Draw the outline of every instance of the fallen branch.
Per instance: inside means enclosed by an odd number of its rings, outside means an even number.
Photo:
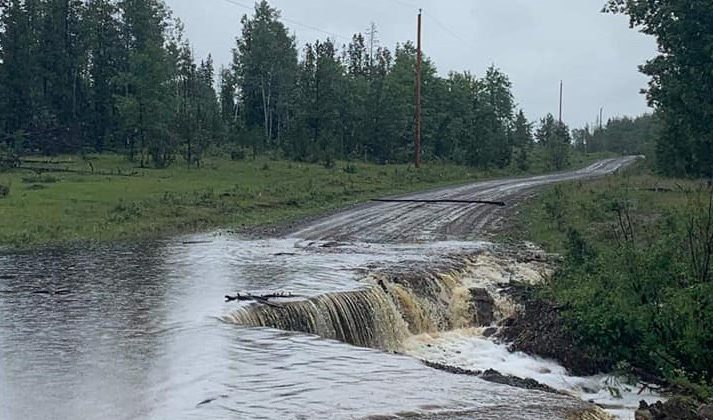
[[[241,294],[239,293],[234,296],[225,295],[225,302],[236,302],[234,301],[243,302],[243,301],[250,302],[254,302],[265,305],[275,307],[281,307],[281,306],[269,301],[272,299],[285,299],[301,297],[301,296],[288,293],[281,292],[277,293],[263,295]]]
[[[507,203],[500,201],[476,200],[466,200],[444,199],[435,200],[417,199],[372,199],[371,202],[394,203],[414,203],[437,204],[482,204],[499,206],[504,207]]]
[[[134,177],[140,175],[137,171],[132,171],[134,172],[124,174],[124,173],[101,172],[97,172],[82,170],[63,168],[42,167],[26,166],[18,166],[14,169],[34,172],[39,175],[46,173],[66,173],[82,175],[112,176],[123,177]]]

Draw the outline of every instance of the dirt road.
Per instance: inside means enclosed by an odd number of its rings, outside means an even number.
[[[289,236],[312,240],[355,241],[378,243],[394,243],[482,239],[483,235],[503,221],[503,217],[516,205],[538,188],[560,182],[595,178],[613,173],[633,163],[640,158],[632,156],[603,160],[581,170],[531,177],[494,180],[415,194],[399,198],[406,199],[432,200],[436,199],[504,201],[507,207],[487,205],[403,203],[372,203],[317,220]]]

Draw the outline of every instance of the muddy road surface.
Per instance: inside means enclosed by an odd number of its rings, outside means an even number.
[[[403,203],[372,203],[319,220],[295,232],[290,236],[311,240],[353,241],[387,243],[482,239],[482,235],[490,227],[499,225],[510,208],[541,187],[559,182],[589,179],[611,174],[635,162],[638,157],[624,157],[604,160],[580,170],[533,177],[485,181],[463,186],[448,188],[400,197],[403,200],[472,200],[501,201],[506,203],[505,207],[489,205]]]

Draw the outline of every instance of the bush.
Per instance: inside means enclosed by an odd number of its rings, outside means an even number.
[[[32,184],[48,184],[60,182],[60,178],[47,174],[43,175],[35,175],[27,177],[23,177],[22,180],[23,183]]]
[[[8,196],[9,196],[10,190],[9,186],[5,186],[7,185],[0,184],[0,198],[4,198]]]
[[[358,168],[355,166],[351,164],[347,164],[344,168],[344,172],[348,174],[355,174],[358,172]]]
[[[246,159],[246,153],[244,149],[240,148],[238,148],[240,149],[232,150],[230,154],[231,160],[236,161],[241,161]]]
[[[625,362],[638,369],[668,378],[678,378],[682,369],[686,376],[702,382],[713,380],[713,297],[713,282],[711,278],[713,246],[713,191],[689,192],[688,206],[675,201],[666,205],[673,207],[667,217],[639,217],[642,210],[632,206],[626,190],[615,189],[600,194],[600,199],[586,202],[575,187],[561,190],[548,197],[546,217],[562,229],[567,257],[551,283],[551,293],[568,309],[565,313],[569,325],[582,343],[611,358],[612,363]],[[592,228],[592,218],[577,218],[588,212],[605,212],[609,221]],[[653,232],[648,236],[634,233]]]

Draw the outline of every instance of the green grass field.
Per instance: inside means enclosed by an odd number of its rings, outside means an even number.
[[[234,161],[216,158],[207,160],[201,169],[189,169],[179,164],[163,170],[138,168],[120,155],[99,155],[83,159],[78,157],[34,158],[28,166],[32,168],[54,168],[49,173],[23,169],[0,173],[0,184],[9,187],[9,194],[0,200],[0,245],[9,248],[22,248],[78,241],[98,241],[136,239],[176,233],[186,233],[216,228],[239,229],[299,219],[385,195],[401,193],[507,175],[507,171],[477,172],[471,168],[442,164],[426,164],[419,172],[407,165],[379,165],[339,162],[332,168],[316,165],[264,159],[253,161]],[[597,158],[576,156],[572,162],[572,166],[581,166]]]
[[[462,167],[430,164],[418,173],[406,166],[383,166],[339,163],[331,170],[322,166],[268,160],[248,161],[210,160],[200,169],[190,169],[178,165],[166,170],[138,169],[120,156],[102,155],[90,159],[95,173],[48,172],[40,174],[25,169],[0,174],[0,184],[10,187],[9,196],[0,199],[0,244],[14,248],[79,240],[94,240],[98,241],[150,237],[164,234],[188,232],[219,227],[239,229],[248,226],[262,225],[308,216],[382,195],[478,179],[477,175]],[[75,157],[60,157],[52,160],[61,164],[31,164],[36,167],[53,167],[60,171],[74,170],[91,172],[88,162]]]

